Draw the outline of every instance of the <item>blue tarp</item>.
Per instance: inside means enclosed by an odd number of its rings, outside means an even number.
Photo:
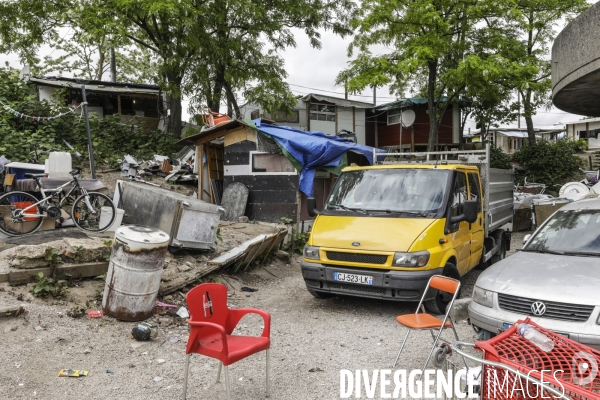
[[[260,118],[252,121],[255,125],[258,131],[271,137],[301,165],[299,185],[300,191],[311,197],[313,193],[313,185],[315,173],[318,168],[331,167],[337,167],[348,150],[364,155],[370,164],[373,164],[373,147],[360,145],[339,137],[325,134],[321,132],[310,132],[298,130],[291,127],[273,125],[262,122]]]

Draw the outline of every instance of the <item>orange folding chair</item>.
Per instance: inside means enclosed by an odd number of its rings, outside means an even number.
[[[227,289],[225,285],[216,283],[205,283],[195,287],[187,293],[186,300],[190,314],[190,318],[188,322],[190,326],[190,334],[187,345],[183,395],[182,399],[186,398],[189,365],[191,353],[201,354],[219,360],[217,382],[219,382],[222,366],[225,366],[225,372],[227,399],[230,400],[230,390],[228,366],[244,358],[261,351],[266,351],[266,397],[269,397],[269,359],[270,337],[270,314],[262,310],[249,308],[241,309],[228,309],[227,304]],[[259,337],[232,335],[233,331],[243,316],[251,313],[258,314],[263,318],[264,323],[263,334]]]
[[[431,358],[444,329],[451,328],[457,341],[460,340],[454,326],[454,324],[449,314],[460,288],[460,281],[440,275],[434,275],[430,279],[425,290],[415,313],[402,315],[396,318],[397,322],[408,328],[406,335],[392,368],[395,368],[396,364],[412,330],[429,330],[434,340],[433,345],[423,368],[424,371]],[[424,313],[418,314],[424,299],[430,287],[450,294],[452,295],[452,299],[446,308],[446,313],[443,320],[440,319],[430,314]],[[449,344],[445,342],[445,347],[439,349],[436,358],[441,363],[449,353],[451,349]],[[439,329],[436,337],[432,331]],[[462,357],[467,367],[466,359]]]

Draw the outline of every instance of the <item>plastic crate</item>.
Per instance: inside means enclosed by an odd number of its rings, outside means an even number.
[[[518,370],[538,380],[542,379],[543,370],[543,381],[558,391],[562,392],[571,399],[600,399],[600,370],[592,380],[589,373],[593,370],[592,362],[582,357],[580,351],[585,353],[600,366],[600,352],[589,347],[548,330],[536,324],[528,318],[518,323],[527,323],[546,335],[554,341],[554,349],[549,352],[544,352],[528,340],[520,336],[514,326],[490,340],[475,343],[477,349],[483,351],[485,360],[500,363]],[[505,370],[484,364],[481,392],[481,399],[515,399],[556,398],[556,396],[534,384]],[[588,364],[587,370],[583,369],[583,362]],[[523,388],[525,392],[518,390],[513,391],[513,386],[518,389]],[[521,382],[514,382],[519,378]]]

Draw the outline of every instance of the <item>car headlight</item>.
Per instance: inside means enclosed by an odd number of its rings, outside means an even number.
[[[304,257],[304,258],[309,259],[318,260],[320,259],[319,252],[319,247],[309,246],[310,245],[305,245],[303,253]]]
[[[395,253],[393,258],[392,265],[398,267],[421,267],[426,266],[428,262],[431,254],[427,251],[421,251],[419,252],[414,252],[410,253],[404,252],[399,252]]]
[[[493,307],[493,292],[488,290],[483,289],[475,285],[472,295],[472,300],[476,303],[482,305],[486,307]]]

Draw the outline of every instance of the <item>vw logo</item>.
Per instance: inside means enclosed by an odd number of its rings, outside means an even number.
[[[357,247],[362,245],[361,244],[360,242],[353,242],[352,245],[353,246]]]
[[[531,310],[534,315],[541,316],[545,314],[546,310],[546,306],[543,302],[539,301],[535,301],[531,306]]]

